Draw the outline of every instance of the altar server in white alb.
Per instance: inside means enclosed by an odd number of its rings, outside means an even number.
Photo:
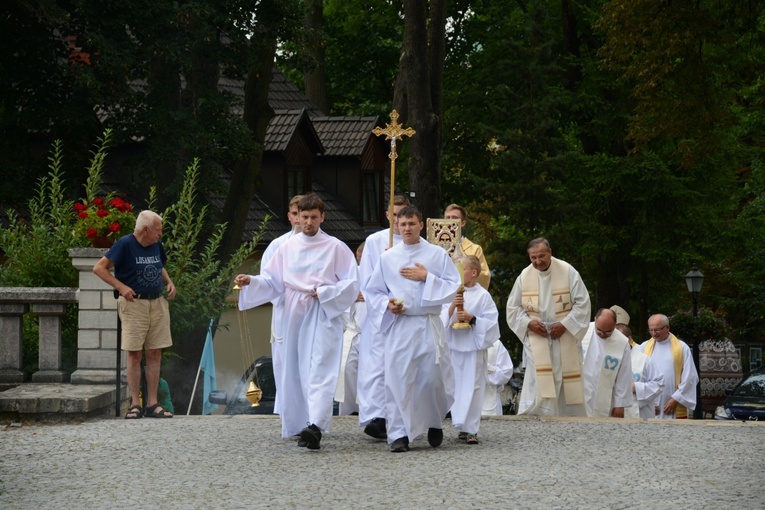
[[[459,438],[472,445],[478,444],[478,435],[485,391],[487,363],[487,351],[500,337],[498,322],[498,310],[491,296],[482,286],[477,284],[477,279],[481,272],[481,262],[475,255],[469,255],[462,259],[464,279],[464,293],[458,293],[450,305],[444,305],[442,315],[454,373],[455,391],[451,414],[452,422],[459,432]],[[457,329],[453,328],[455,324],[464,326]]]
[[[507,302],[507,321],[510,328],[523,343],[526,367],[518,414],[557,416],[586,416],[581,377],[581,341],[589,326],[591,311],[589,294],[578,272],[569,264],[553,257],[549,242],[543,238],[536,238],[529,243],[528,252],[531,263],[516,280]]]
[[[454,379],[448,348],[445,343],[443,324],[440,317],[442,306],[452,301],[460,285],[460,277],[455,265],[445,250],[419,238],[423,225],[421,213],[414,206],[407,206],[398,213],[398,223],[403,242],[383,253],[366,286],[368,318],[383,336],[384,348],[387,436],[392,452],[406,452],[409,448],[409,443],[427,431],[429,445],[438,447],[443,440],[442,421],[453,403]]]
[[[357,400],[358,360],[359,356],[358,343],[362,324],[366,321],[366,304],[360,291],[357,300],[342,314],[343,328],[343,340],[342,359],[337,388],[335,394],[335,399],[339,404],[338,415],[350,415],[359,411]],[[359,263],[364,250],[364,242],[356,249],[356,258]]]
[[[616,329],[616,312],[605,308],[598,311],[582,342],[582,347],[585,352],[582,372],[585,398],[585,405],[588,417],[606,417],[625,418],[625,409],[633,404],[631,347],[628,339]]]
[[[282,434],[284,438],[300,434],[299,446],[306,446],[310,449],[319,449],[323,431],[330,431],[333,402],[340,367],[343,329],[341,315],[358,297],[357,265],[353,253],[344,243],[322,231],[320,225],[324,219],[324,204],[316,194],[307,194],[299,202],[301,233],[292,237],[280,246],[258,276],[238,275],[234,281],[242,287],[239,298],[239,309],[243,310],[263,304],[280,295],[284,295],[283,344],[283,369],[280,383]]]
[[[280,398],[279,385],[281,380],[282,362],[282,356],[281,351],[283,339],[282,327],[284,308],[284,300],[283,295],[279,295],[275,299],[271,301],[272,305],[271,335],[270,340],[271,344],[273,372],[276,386],[276,393],[274,405],[274,413],[279,415]],[[299,217],[298,205],[301,195],[296,195],[290,200],[289,205],[288,218],[291,226],[291,230],[272,241],[263,253],[260,264],[261,269],[266,266],[268,262],[277,250],[283,243],[294,235],[301,232]]]
[[[496,340],[492,346],[487,350],[487,361],[486,380],[482,415],[487,416],[499,416],[503,415],[503,410],[501,396],[505,386],[509,382],[513,375],[514,365],[510,356],[507,350],[500,340]]]
[[[655,411],[656,417],[664,419],[683,419],[688,417],[688,410],[693,411],[696,406],[696,386],[699,380],[690,347],[670,332],[669,320],[665,315],[657,314],[650,317],[648,321],[649,331],[652,338],[639,346],[640,351],[649,356],[653,364],[664,377],[664,388],[659,396]]]
[[[383,341],[379,332],[370,321],[360,322],[361,330],[358,342],[359,356],[358,366],[357,395],[359,407],[359,424],[364,427],[365,434],[377,439],[387,439],[385,415],[385,389]],[[398,213],[405,207],[411,205],[405,195],[394,195],[393,218],[389,217],[389,210],[386,214],[390,228],[375,232],[366,238],[359,268],[359,279],[362,295],[366,292],[366,285],[379,261],[382,254],[391,247],[391,229],[393,230],[392,241],[394,246],[400,243],[402,239],[398,227]]]
[[[631,330],[627,324],[617,323],[616,328],[629,339],[631,348],[633,380],[632,388],[634,399],[633,404],[625,410],[625,418],[640,418],[644,421],[655,417],[655,406],[657,398],[664,388],[664,379],[662,374],[655,368],[651,359],[637,348],[637,344],[633,341]]]

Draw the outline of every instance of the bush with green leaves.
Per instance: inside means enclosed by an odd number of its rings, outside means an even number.
[[[206,328],[211,318],[217,320],[228,306],[226,300],[234,274],[253,255],[266,223],[250,242],[242,244],[224,265],[220,262],[218,254],[226,224],[213,225],[211,233],[207,224],[208,206],[197,207],[200,160],[195,158],[186,171],[183,188],[176,202],[159,213],[163,218],[164,228],[163,242],[168,256],[167,270],[178,290],[177,298],[170,302],[173,339],[181,339]],[[28,218],[9,210],[7,226],[0,226],[0,251],[6,258],[0,266],[0,285],[27,287],[77,287],[78,273],[71,263],[67,250],[84,246],[75,233],[76,215],[72,213],[74,201],[67,198],[66,188],[62,178],[63,156],[62,142],[55,141],[52,148],[48,175],[40,180],[35,195],[28,201]],[[107,129],[93,152],[85,188],[87,197],[97,196],[100,189],[104,163],[111,140],[111,132]],[[64,368],[71,371],[75,366],[77,350],[77,307],[73,307],[64,320],[63,348]],[[37,329],[34,324],[26,324],[24,337],[25,369],[32,372],[36,369]],[[187,358],[195,357],[203,341],[203,337],[189,344],[176,346],[173,351]],[[152,189],[148,208],[156,201],[156,190]],[[27,314],[24,322],[35,321],[31,314]]]
[[[224,265],[217,256],[227,224],[216,224],[202,246],[206,232],[204,228],[208,213],[208,206],[197,207],[197,198],[200,167],[200,160],[195,158],[186,171],[183,187],[177,201],[159,213],[163,220],[163,244],[168,257],[166,268],[178,291],[175,299],[170,302],[172,334],[174,338],[182,338],[195,329],[206,328],[211,319],[218,319],[226,307],[225,298],[231,291],[231,282],[235,273],[254,253],[266,223],[261,224],[261,230],[248,242],[241,245]],[[156,189],[152,187],[149,208],[155,203],[157,194]]]
[[[729,339],[732,333],[732,329],[725,319],[722,311],[715,312],[708,308],[702,307],[698,312],[698,316],[694,317],[691,311],[678,310],[670,319],[670,324],[672,333],[685,342],[691,344],[695,341],[714,340],[720,340]]]

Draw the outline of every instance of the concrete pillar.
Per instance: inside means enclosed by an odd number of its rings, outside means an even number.
[[[24,374],[22,370],[23,316],[29,309],[29,305],[20,303],[0,303],[0,383],[20,383],[24,381]]]
[[[39,303],[32,306],[32,311],[38,315],[39,329],[39,354],[38,371],[32,374],[32,382],[68,382],[69,374],[62,370],[62,317],[66,311],[67,305],[63,304],[45,304]]]
[[[117,377],[117,302],[113,295],[113,289],[92,273],[92,268],[107,250],[98,248],[77,248],[68,251],[73,265],[79,272],[78,313],[78,357],[77,370],[71,375],[71,383],[76,384],[115,384]],[[123,380],[126,365],[126,357],[120,353],[120,375]]]

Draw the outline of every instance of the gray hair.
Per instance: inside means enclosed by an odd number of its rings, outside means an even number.
[[[142,210],[139,214],[136,220],[135,231],[137,232],[145,228],[149,228],[153,226],[156,220],[162,221],[161,216],[154,212],[150,210]]]
[[[667,316],[663,314],[655,314],[649,317],[649,323],[653,318],[657,317],[660,318],[662,323],[661,325],[664,326],[668,326],[669,324],[669,320]]]
[[[536,246],[540,244],[544,244],[548,252],[551,251],[551,247],[549,242],[546,238],[542,237],[538,237],[530,241],[527,250],[529,250]]]

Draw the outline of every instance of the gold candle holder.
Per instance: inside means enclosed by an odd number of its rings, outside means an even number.
[[[463,264],[460,259],[455,262],[460,278],[461,284],[457,292],[458,295],[464,295],[464,268]],[[459,321],[452,323],[451,328],[454,329],[470,329],[470,324],[466,322],[462,321]],[[464,310],[463,305],[457,305],[456,308],[457,312],[460,312]]]

